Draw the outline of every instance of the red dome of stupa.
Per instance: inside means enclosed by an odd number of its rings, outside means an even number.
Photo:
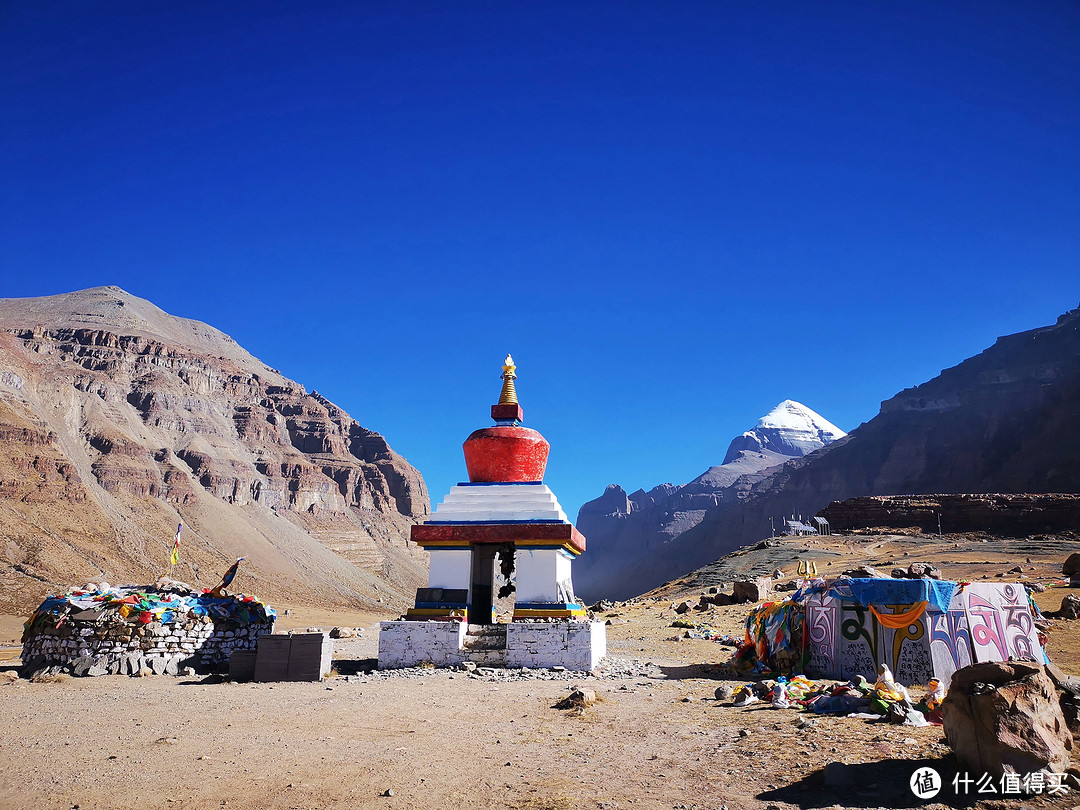
[[[470,483],[487,483],[538,482],[543,481],[550,445],[538,431],[520,426],[524,413],[517,399],[514,383],[516,366],[509,354],[503,366],[503,387],[499,402],[492,407],[492,417],[496,422],[496,426],[475,430],[464,443],[463,447]]]

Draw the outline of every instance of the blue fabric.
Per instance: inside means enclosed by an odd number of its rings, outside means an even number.
[[[927,601],[939,611],[947,611],[957,583],[930,579],[854,578],[837,582],[830,592],[834,597],[845,599],[851,598],[863,605],[874,605],[879,608],[885,605],[906,605]],[[844,587],[850,590],[850,596],[840,589]]]

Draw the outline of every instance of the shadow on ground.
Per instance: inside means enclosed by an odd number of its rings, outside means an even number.
[[[677,666],[671,665],[660,665],[659,667],[665,678],[670,680],[693,679],[704,679],[721,680],[731,678],[730,674],[723,666],[712,664],[703,663]]]
[[[826,785],[825,768],[819,769],[787,786],[758,793],[756,798],[764,802],[785,802],[804,808],[823,808],[838,805],[847,808],[919,808],[929,805],[943,805],[962,808],[972,806],[978,802],[1005,798],[1015,800],[1018,796],[1003,797],[1000,793],[979,793],[977,784],[971,784],[965,794],[962,782],[955,788],[953,783],[958,771],[955,757],[949,755],[943,758],[925,759],[885,759],[874,762],[839,766]],[[940,793],[924,799],[916,796],[911,787],[912,777],[917,771],[924,775],[927,768],[933,769],[940,777]]]
[[[333,664],[333,668],[340,676],[346,676],[364,674],[368,674],[377,669],[378,662],[378,658],[367,658],[365,659],[334,659]]]

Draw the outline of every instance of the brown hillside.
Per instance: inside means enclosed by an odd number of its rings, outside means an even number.
[[[145,583],[164,573],[177,520],[185,522],[179,578],[211,587],[236,556],[246,557],[237,585],[242,589],[299,603],[320,601],[353,606],[402,601],[423,578],[424,559],[406,544],[408,526],[430,512],[423,478],[376,433],[362,427],[340,408],[260,362],[223,333],[197,321],[177,318],[113,286],[44,298],[0,300],[0,608],[23,612],[47,591],[94,577]]]

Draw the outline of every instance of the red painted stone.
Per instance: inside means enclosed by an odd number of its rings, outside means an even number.
[[[549,451],[549,444],[540,433],[532,429],[518,426],[495,426],[474,431],[464,443],[463,448],[470,481],[474,483],[521,482],[542,482]]]
[[[586,539],[571,523],[476,524],[460,523],[456,524],[424,524],[411,526],[411,540],[422,546],[436,546],[440,544],[466,544],[548,542],[555,544],[566,543],[581,552],[586,550]]]
[[[491,406],[491,415],[492,419],[497,421],[506,420],[515,420],[519,422],[523,421],[523,410],[520,404],[514,403],[508,404],[498,404]]]

